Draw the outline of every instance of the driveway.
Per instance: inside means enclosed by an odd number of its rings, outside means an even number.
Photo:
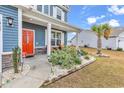
[[[44,81],[45,80],[47,79],[50,73],[51,69],[49,62],[48,64],[47,56],[45,55],[36,55],[36,56],[28,58],[25,59],[25,64],[29,64],[31,68],[30,69],[29,73],[21,78],[17,79],[14,80],[2,87],[13,88],[35,88],[40,87],[40,86]]]

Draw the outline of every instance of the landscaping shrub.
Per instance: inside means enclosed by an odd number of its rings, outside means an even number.
[[[82,49],[81,48],[80,53],[83,57],[83,55],[87,55],[89,53],[87,52]]]
[[[89,60],[90,58],[90,57],[86,55],[84,58],[85,59]]]
[[[14,72],[17,73],[19,72],[18,69],[19,64],[20,60],[21,50],[18,46],[17,48],[14,48],[13,51],[13,62]]]
[[[118,48],[115,50],[119,51],[123,51],[123,49],[122,48]]]
[[[72,67],[73,65],[77,64],[81,64],[80,56],[79,56],[77,51],[76,48],[71,46],[72,47],[65,47],[60,50],[56,50],[51,53],[50,60],[49,60],[52,64],[53,65],[59,65],[63,68],[67,68],[68,69]]]
[[[75,63],[76,64],[81,64],[81,61],[79,57],[77,57],[74,59]]]

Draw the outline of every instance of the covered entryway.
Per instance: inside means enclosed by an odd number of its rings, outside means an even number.
[[[79,33],[82,29],[79,28],[71,25],[66,22],[64,22],[60,20],[54,19],[56,18],[49,17],[39,12],[36,12],[36,10],[30,10],[29,12],[29,8],[20,6],[23,11],[23,13],[22,18],[23,22],[28,22],[28,23],[40,25],[40,26],[45,27],[46,31],[45,32],[45,38],[44,38],[45,40],[45,44],[44,44],[46,48],[47,54],[49,57],[51,53],[52,43],[51,39],[52,37],[51,32],[52,34],[52,29],[60,31],[63,31],[67,33],[68,32],[75,32],[77,33],[76,38],[77,43],[76,45],[78,49],[78,39]],[[39,47],[38,48],[42,47],[39,45],[41,44],[36,42],[35,45]],[[66,36],[64,39],[66,41],[62,42],[62,43],[66,42],[67,38]],[[31,28],[30,26],[27,27]],[[58,38],[53,38],[56,39]]]
[[[34,41],[35,43],[34,38],[34,31],[30,29],[23,29],[22,42],[22,51],[25,56],[33,56],[34,54]]]

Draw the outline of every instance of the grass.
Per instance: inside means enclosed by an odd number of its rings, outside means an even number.
[[[109,55],[111,57],[109,58],[97,58],[96,62],[93,63],[74,73],[66,77],[65,77],[58,81],[47,86],[49,88],[70,88],[68,87],[75,88],[82,88],[105,87],[109,88],[112,87],[124,87],[124,52],[115,51],[107,50],[106,50],[101,51],[105,54]],[[97,51],[94,49],[84,48],[84,50],[90,53],[94,53]]]

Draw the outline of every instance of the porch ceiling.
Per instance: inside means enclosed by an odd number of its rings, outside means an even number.
[[[40,25],[47,26],[48,23],[51,23],[53,29],[54,28],[60,30],[62,30],[70,32],[80,32],[82,29],[76,27],[68,24],[68,23],[58,20],[52,17],[50,17],[37,11],[33,9],[31,9],[25,8],[23,11],[23,16],[22,20],[28,22]]]

